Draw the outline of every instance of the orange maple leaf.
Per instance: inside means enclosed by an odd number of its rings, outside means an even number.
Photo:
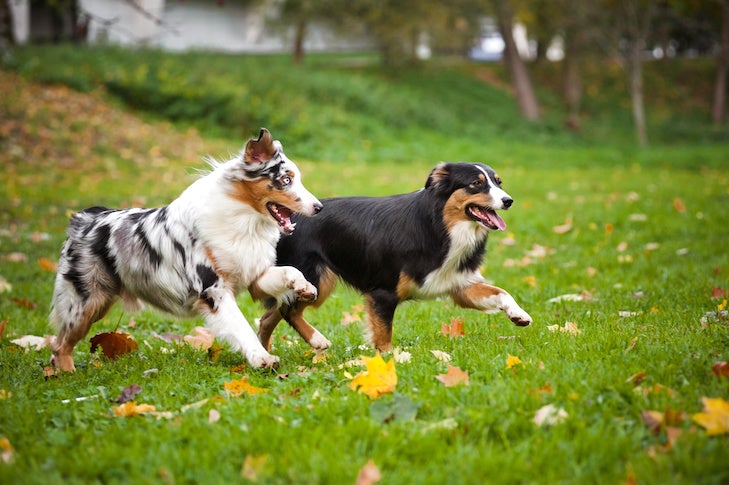
[[[377,398],[384,394],[393,392],[397,384],[397,377],[395,369],[395,360],[391,359],[386,363],[378,352],[375,357],[367,357],[363,356],[362,360],[365,365],[367,370],[356,375],[349,384],[350,388],[366,395],[372,399]]]
[[[101,346],[103,354],[108,358],[112,360],[122,355],[129,353],[138,348],[138,344],[132,339],[131,335],[121,332],[104,332],[96,335],[90,339],[91,345],[90,353],[96,352],[97,348]]]
[[[356,313],[352,313],[345,311],[344,310],[343,315],[343,316],[340,322],[343,325],[348,325],[352,323],[361,321],[361,319],[360,315]]]
[[[448,365],[448,369],[446,374],[441,374],[434,377],[442,382],[446,387],[451,387],[455,386],[460,385],[468,386],[470,383],[468,371],[465,371],[458,367]]]
[[[441,333],[450,337],[451,338],[455,338],[462,337],[466,334],[463,329],[464,325],[462,320],[458,317],[451,320],[450,324],[442,324]]]
[[[215,335],[208,329],[204,327],[196,326],[190,334],[183,337],[183,340],[193,347],[199,350],[208,350],[213,346]]]
[[[57,268],[57,263],[54,262],[50,259],[46,257],[42,257],[37,260],[38,265],[41,269],[48,272],[56,272]]]
[[[118,417],[130,417],[142,414],[152,413],[155,412],[155,406],[146,404],[138,404],[134,401],[128,401],[114,408],[114,415]]]
[[[249,384],[247,375],[243,377],[243,378],[224,383],[224,388],[229,397],[236,397],[242,394],[255,395],[263,393],[268,391],[268,389],[253,386]]]
[[[692,417],[693,421],[705,428],[709,436],[729,433],[729,403],[721,398],[712,398],[702,397],[703,407],[703,412],[694,414]]]

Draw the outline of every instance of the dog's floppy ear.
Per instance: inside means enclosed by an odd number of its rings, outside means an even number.
[[[440,163],[432,170],[428,177],[425,185],[425,189],[434,190],[438,192],[447,192],[451,184],[451,176],[449,164],[445,163]]]
[[[251,139],[247,142],[244,152],[244,161],[248,163],[264,163],[271,159],[275,153],[274,143],[270,132],[265,128],[261,128],[258,139],[257,140]]]

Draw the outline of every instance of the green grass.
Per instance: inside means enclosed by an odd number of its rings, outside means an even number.
[[[549,121],[532,129],[518,120],[508,99],[486,90],[496,108],[489,116],[504,122],[483,140],[456,115],[447,122],[428,119],[446,108],[436,102],[420,111],[415,98],[431,99],[453,80],[460,86],[448,101],[455,113],[467,109],[459,98],[473,82],[454,71],[384,73],[364,67],[350,79],[345,66],[308,65],[315,79],[302,81],[301,110],[316,120],[272,125],[265,119],[249,119],[233,133],[203,119],[199,130],[188,130],[191,120],[178,119],[173,126],[147,113],[132,113],[97,87],[98,76],[122,76],[114,66],[129,53],[106,51],[69,71],[62,63],[72,50],[35,50],[19,54],[17,59],[45,58],[43,70],[81,79],[76,73],[90,71],[86,94],[28,83],[23,77],[1,71],[0,126],[0,274],[13,288],[0,295],[0,321],[8,321],[0,346],[0,389],[13,394],[0,400],[0,434],[14,447],[14,463],[0,462],[0,483],[240,483],[245,457],[265,456],[256,478],[261,483],[351,483],[368,460],[374,460],[386,483],[624,483],[726,483],[729,479],[727,435],[711,437],[689,419],[702,408],[701,397],[729,397],[729,379],[712,376],[711,365],[729,359],[729,325],[725,322],[701,325],[701,318],[722,302],[711,298],[713,286],[729,290],[729,204],[729,173],[724,145],[694,138],[639,150],[625,142],[592,141],[550,132]],[[38,266],[39,258],[57,259],[69,212],[94,204],[117,206],[164,204],[188,185],[204,154],[225,156],[261,125],[268,126],[303,170],[306,185],[317,196],[395,193],[420,189],[430,168],[441,159],[485,159],[498,170],[516,204],[504,216],[509,228],[490,237],[484,275],[510,292],[535,320],[530,328],[515,328],[504,315],[486,315],[454,307],[450,301],[406,302],[397,311],[393,343],[413,355],[410,363],[397,363],[397,397],[418,407],[414,420],[380,422],[373,403],[392,403],[389,395],[374,401],[349,389],[343,363],[374,351],[364,346],[361,326],[338,323],[362,298],[342,285],[309,319],[334,343],[325,362],[314,363],[306,345],[285,325],[276,330],[274,353],[282,358],[278,372],[244,370],[253,385],[270,389],[262,395],[226,398],[222,383],[242,376],[230,370],[244,359],[226,349],[215,362],[205,352],[172,345],[154,337],[153,332],[187,334],[200,320],[177,320],[150,310],[131,316],[116,308],[89,335],[119,328],[133,335],[140,349],[113,362],[90,354],[88,340],[76,348],[77,373],[45,380],[42,371],[50,356],[49,350],[23,352],[9,341],[20,336],[49,334],[47,317],[54,275]],[[132,382],[144,388],[136,400],[175,414],[169,419],[113,417],[114,398]],[[642,410],[686,412],[676,444],[664,450],[666,432],[654,435],[641,421]],[[454,364],[470,373],[470,386],[447,388],[434,378],[447,370],[429,351],[448,351]],[[329,70],[338,71],[329,88],[347,107],[315,109],[313,83],[324,87]],[[536,411],[549,403],[564,409],[569,416],[563,423],[539,428],[531,422]],[[147,54],[171,72],[181,72],[198,58]],[[378,114],[378,103],[414,115],[414,126],[397,127],[394,113]],[[462,317],[467,335],[455,340],[441,334],[440,326]],[[240,58],[240,66],[270,62],[275,74],[288,66],[283,58]],[[591,301],[548,303],[554,296],[585,291],[594,297]],[[241,294],[239,304],[250,321],[262,313],[260,306]],[[208,69],[223,78],[231,58],[212,56]],[[577,335],[548,331],[547,326],[575,322],[583,332]],[[281,95],[271,108],[271,119],[292,112]],[[535,244],[548,248],[547,255],[518,265]],[[222,399],[182,413],[181,406],[216,396]],[[572,231],[559,235],[551,229],[572,216]],[[244,89],[222,81],[216,96]],[[509,353],[524,361],[515,370],[505,368]],[[27,255],[27,262],[11,262],[6,257],[15,251]],[[626,380],[640,371],[647,375],[639,387]],[[373,147],[362,143],[360,130],[373,135]],[[207,422],[211,408],[221,413],[218,423]],[[266,89],[288,91],[286,79]],[[38,71],[19,69],[23,76],[39,78]]]

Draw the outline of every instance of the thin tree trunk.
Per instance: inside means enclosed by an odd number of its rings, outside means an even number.
[[[526,64],[519,54],[514,40],[512,31],[513,21],[513,15],[508,0],[499,0],[499,15],[499,29],[504,40],[505,45],[504,50],[504,59],[510,72],[512,82],[516,95],[519,108],[523,116],[529,120],[536,120],[540,118],[540,109],[535,95]]]
[[[13,26],[14,28],[13,21],[10,11],[10,7],[8,1],[4,0],[0,0],[0,50],[4,50],[14,43]]]
[[[570,130],[579,131],[580,127],[580,115],[582,87],[580,67],[582,52],[583,34],[582,30],[583,24],[577,3],[581,0],[566,3],[571,12],[566,16],[564,47],[563,76],[563,95],[569,113],[564,125]]]
[[[717,60],[717,70],[712,108],[712,118],[715,123],[722,123],[726,118],[727,71],[729,67],[729,0],[723,0],[721,5],[722,13],[720,41],[720,48]]]
[[[642,61],[641,56],[643,43],[643,39],[633,39],[630,49],[629,70],[631,101],[638,143],[642,146],[646,146],[648,144],[643,93],[643,84]]]
[[[302,62],[304,55],[304,43],[306,32],[306,28],[307,24],[306,19],[302,17],[297,21],[296,26],[293,50],[293,62],[298,65]]]

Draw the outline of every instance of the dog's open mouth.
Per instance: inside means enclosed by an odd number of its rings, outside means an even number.
[[[291,221],[291,217],[294,213],[292,210],[282,205],[272,202],[268,202],[266,206],[269,212],[278,224],[281,231],[286,234],[292,234],[296,224]]]
[[[476,205],[469,205],[466,209],[466,214],[472,219],[491,229],[504,231],[506,229],[506,225],[503,219],[492,209]]]

